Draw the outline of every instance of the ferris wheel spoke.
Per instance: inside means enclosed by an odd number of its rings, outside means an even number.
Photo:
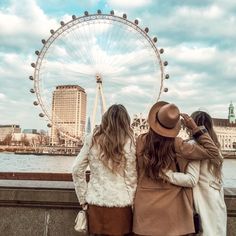
[[[109,26],[107,31],[106,32],[106,37],[105,35],[104,40],[106,39],[106,44],[105,46],[105,42],[103,48],[106,48],[106,53],[104,57],[103,56],[102,64],[106,67],[108,66],[106,65],[111,65],[110,59],[111,59],[109,54],[111,53],[112,41],[111,39],[114,38],[114,32],[113,28],[115,27],[112,27],[111,22],[107,22],[107,23]]]
[[[91,36],[89,37],[88,35],[93,35],[90,33],[89,32],[91,25],[92,24],[88,23],[88,27],[83,27],[82,30],[83,30],[82,33],[84,36],[85,43],[86,42],[88,42],[88,45],[92,45],[91,38]],[[93,66],[95,65],[94,57],[91,50],[91,47],[87,47],[87,48],[84,47],[86,52],[86,56],[88,57],[90,65]]]
[[[82,37],[78,37],[77,34],[72,31],[73,39],[73,47],[71,47],[70,51],[70,55],[69,53],[72,62],[76,60],[76,59],[81,61],[82,60],[84,64],[90,64],[90,62],[87,56],[86,55],[86,50],[85,52],[84,48],[77,48],[75,45],[78,41],[82,39],[83,41]],[[65,48],[69,47],[66,45],[71,45],[71,37],[70,35],[70,39],[68,35],[67,41],[65,45]]]
[[[124,37],[124,29],[122,24],[121,27],[118,27],[118,22],[116,26],[116,23],[114,27],[115,30],[112,32],[115,32],[112,35],[113,36],[114,34],[115,33],[116,37],[113,37],[112,38],[115,38],[115,41],[113,41],[113,45],[115,46],[111,47],[110,46],[110,50],[109,48],[110,52],[112,47],[113,52],[114,51],[121,52],[121,49],[124,50],[124,44],[119,42],[122,42],[122,38]],[[115,55],[114,53],[114,56],[110,58],[109,63],[109,64],[111,67],[115,67],[118,64],[119,66],[119,63],[117,63],[116,53]],[[114,47],[117,45],[118,43],[118,47]],[[109,39],[111,40],[113,39]]]
[[[62,47],[66,49],[67,55],[69,55],[71,59],[71,61],[75,61],[75,59],[80,60],[82,60],[84,64],[88,64],[89,62],[87,58],[83,52],[82,50],[77,50],[79,49],[75,47],[75,42],[81,40],[81,38],[75,36],[75,34],[73,30],[71,30],[71,34],[69,35],[65,38],[61,38],[61,41]],[[68,54],[68,50],[69,48],[69,52]],[[72,39],[71,37],[72,35]]]

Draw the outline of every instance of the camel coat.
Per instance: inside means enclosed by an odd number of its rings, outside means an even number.
[[[137,155],[139,177],[138,178],[138,184],[134,202],[134,212],[133,233],[141,235],[170,236],[176,236],[189,234],[194,232],[193,213],[193,205],[192,188],[185,188],[173,185],[160,179],[157,181],[153,181],[145,176],[142,164],[142,158],[141,151],[145,141],[145,135],[144,135],[137,139],[137,145],[136,149]],[[179,137],[175,139],[175,143],[176,159],[182,172],[185,172],[188,162],[186,159],[199,159],[214,158],[215,155],[219,155],[219,152],[207,132],[198,138],[199,145],[185,142]],[[176,171],[176,166],[174,163],[171,167],[172,171]]]

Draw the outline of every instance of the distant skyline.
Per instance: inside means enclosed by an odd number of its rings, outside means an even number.
[[[134,1],[120,0],[109,0],[105,1],[93,0],[83,0],[79,1],[71,0],[66,1],[58,0],[20,0],[1,0],[0,7],[0,124],[19,124],[22,129],[36,128],[47,130],[47,122],[37,115],[42,111],[32,105],[35,98],[29,91],[32,87],[32,83],[28,78],[32,73],[31,62],[35,62],[36,58],[34,52],[42,47],[41,39],[48,38],[50,29],[57,29],[61,20],[68,21],[73,14],[77,16],[83,15],[86,10],[90,13],[96,13],[99,8],[104,14],[114,10],[116,15],[122,16],[125,12],[130,20],[138,19],[142,28],[147,26],[150,30],[149,35],[158,37],[158,48],[164,48],[163,60],[167,60],[169,64],[165,70],[170,75],[170,79],[165,81],[165,86],[169,89],[168,93],[163,93],[160,99],[175,103],[179,106],[182,112],[190,113],[200,108],[210,113],[213,118],[227,118],[230,101],[236,108],[236,55],[236,33],[235,29],[236,21],[236,2],[229,0],[211,0],[199,1],[191,0],[185,1],[181,0],[177,1],[173,0],[164,1],[158,0],[138,0]],[[144,101],[147,97],[144,88],[153,86],[148,77],[143,80],[130,70],[127,73],[127,86],[119,84],[113,87],[108,87],[109,92],[107,101],[118,102],[129,102],[128,108],[132,114],[140,107],[140,112],[143,112]],[[116,96],[114,91],[120,89],[120,96]],[[94,91],[88,86],[88,94]],[[66,82],[58,80],[58,85]],[[148,61],[143,57],[143,62]],[[133,98],[129,97],[132,92]],[[73,80],[68,83],[73,84]],[[134,106],[136,110],[132,110]]]

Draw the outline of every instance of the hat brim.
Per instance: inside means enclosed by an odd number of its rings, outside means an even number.
[[[181,122],[179,118],[179,120],[174,128],[170,129],[164,127],[160,124],[156,118],[156,115],[158,111],[159,111],[161,107],[167,104],[169,104],[168,102],[160,101],[156,103],[155,103],[152,107],[149,112],[148,119],[149,126],[150,126],[153,131],[162,136],[167,137],[176,137],[178,134],[181,128]]]

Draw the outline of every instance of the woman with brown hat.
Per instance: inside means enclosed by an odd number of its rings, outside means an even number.
[[[136,190],[137,182],[136,159],[133,132],[130,126],[130,118],[126,109],[122,104],[114,104],[103,115],[101,124],[94,130],[93,134],[88,136],[85,140],[84,145],[81,150],[74,163],[72,174],[78,199],[83,208],[88,204],[88,229],[90,234],[113,235],[123,235],[132,232],[132,223],[133,221],[132,208],[134,196]],[[88,166],[90,169],[90,180],[87,185],[85,173]]]
[[[176,105],[161,101],[154,104],[149,113],[148,120],[150,128],[148,132],[138,137],[136,147],[136,151],[138,166],[138,184],[135,197],[134,206],[134,213],[133,230],[135,234],[142,235],[169,236],[177,236],[190,234],[195,232],[193,218],[193,208],[192,189],[173,185],[159,177],[165,175],[166,169],[170,169],[175,171],[179,168],[181,172],[184,172],[188,163],[187,159],[211,159],[218,164],[215,156],[220,155],[218,149],[205,129],[198,127],[191,117],[186,114],[181,114]],[[190,143],[183,141],[180,137],[176,137],[180,131],[181,125],[180,116],[182,116],[185,126],[192,131],[193,136],[199,145]]]

